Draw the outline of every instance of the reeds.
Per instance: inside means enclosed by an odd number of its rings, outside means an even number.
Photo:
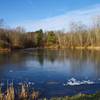
[[[35,91],[32,91],[32,93],[29,93],[28,88],[29,90],[28,84],[22,84],[20,89],[21,90],[15,93],[15,89],[12,82],[9,87],[7,82],[7,88],[5,92],[3,94],[2,90],[2,86],[0,86],[0,100],[37,100],[39,96],[39,92]],[[15,95],[16,93],[16,97]]]

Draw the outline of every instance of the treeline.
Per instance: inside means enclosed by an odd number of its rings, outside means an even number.
[[[43,30],[41,29],[35,32],[25,32],[23,28],[19,27],[18,27],[15,29],[10,29],[2,28],[1,26],[3,25],[0,25],[0,44],[0,48],[19,49],[30,48],[61,48],[96,48],[94,47],[99,48],[100,46],[100,17],[98,17],[94,22],[94,23],[91,28],[88,27],[81,23],[73,23],[73,21],[70,25],[70,31],[65,33],[66,32],[60,31],[51,31],[43,32]]]
[[[22,29],[24,28],[18,27],[15,29],[10,29],[0,28],[0,48],[4,48],[17,49],[33,48],[41,48],[51,45],[56,44],[57,46],[57,39],[56,35],[53,31],[47,32],[44,33],[41,28],[40,30],[39,30],[35,32],[26,32]]]

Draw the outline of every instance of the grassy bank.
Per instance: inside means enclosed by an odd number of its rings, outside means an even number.
[[[79,46],[75,47],[69,47],[71,48],[66,47],[63,47],[59,48],[59,46],[55,46],[57,45],[53,46],[50,46],[46,47],[48,46],[41,48],[28,48],[24,49],[26,48],[22,49],[23,48],[18,49],[14,49],[4,48],[0,48],[0,53],[6,53],[18,50],[33,50],[44,49],[57,50],[68,50],[66,49],[73,50],[89,50],[100,51],[100,47],[91,47],[93,46],[85,47],[77,47]]]
[[[71,49],[75,49],[78,50],[76,49],[83,50],[100,50],[100,47],[98,46],[91,46],[85,47],[77,46],[75,47],[74,48],[72,47]]]
[[[84,94],[80,94],[70,97],[66,96],[64,97],[52,98],[49,100],[100,100],[100,93],[95,93],[97,94],[88,95]],[[47,100],[46,98],[45,100]]]

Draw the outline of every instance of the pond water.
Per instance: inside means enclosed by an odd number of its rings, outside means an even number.
[[[4,54],[1,53],[0,56],[0,81],[1,81],[3,86],[6,86],[7,81],[9,84],[12,80],[14,83],[15,87],[22,82],[27,82],[29,85],[30,83],[30,88],[33,88],[41,92],[41,97],[47,97],[58,96],[73,95],[79,93],[95,93],[95,92],[100,90],[100,51],[95,51],[75,50],[21,50],[23,51],[18,51],[10,53]]]

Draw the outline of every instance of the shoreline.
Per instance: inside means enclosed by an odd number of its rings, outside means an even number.
[[[67,49],[71,50],[69,49],[74,50],[91,50],[100,51],[100,47],[98,46],[92,47],[94,46],[82,47],[79,46],[75,47],[63,47],[57,48],[59,47],[55,47],[51,46],[53,47],[44,47],[30,48],[26,48],[22,49],[24,48],[20,49],[16,49],[4,48],[0,48],[0,53],[5,52],[10,52],[15,51],[19,50],[17,51],[22,50],[33,50],[44,49],[57,50],[62,50]]]
[[[11,52],[11,49],[7,48],[0,48],[0,53],[5,52]]]
[[[99,100],[100,98],[100,92],[98,92],[94,94],[83,94],[79,93],[79,94],[73,96],[69,96],[59,97],[54,97],[49,100]],[[46,98],[45,100],[47,100]]]

